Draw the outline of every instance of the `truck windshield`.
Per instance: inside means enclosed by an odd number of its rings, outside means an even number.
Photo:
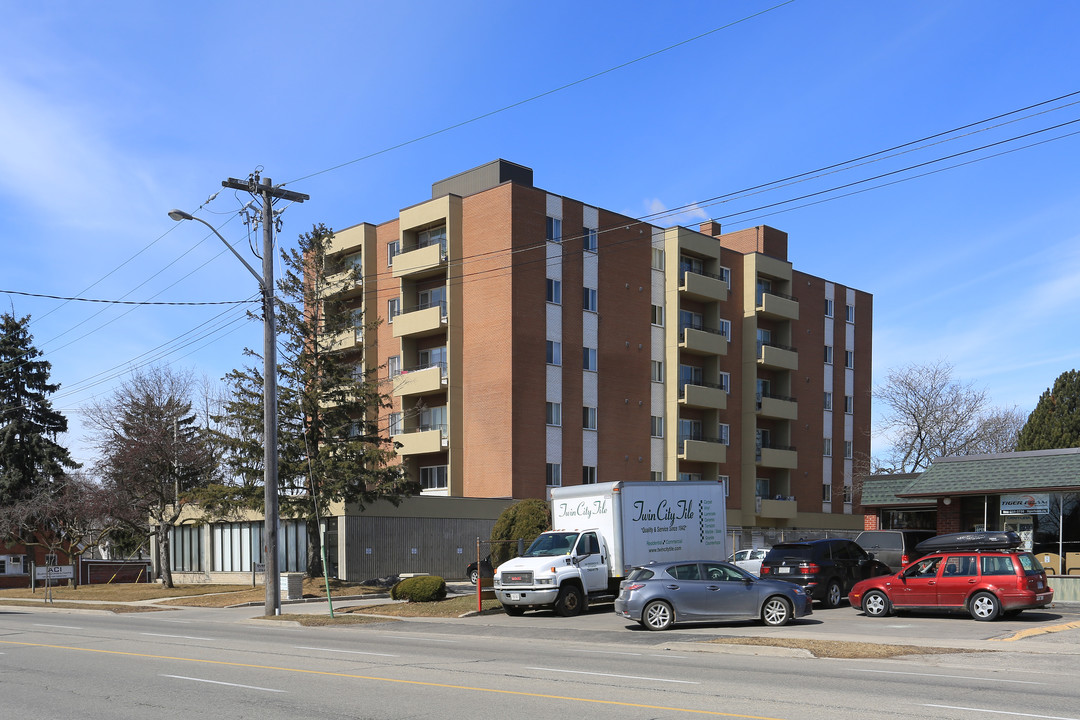
[[[570,553],[573,548],[578,537],[578,533],[572,532],[553,532],[541,534],[536,539],[522,557],[545,557],[566,555]]]

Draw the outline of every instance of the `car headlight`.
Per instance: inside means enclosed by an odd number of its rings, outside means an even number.
[[[805,590],[802,586],[796,585],[794,585],[794,590],[795,594],[800,595],[805,594]]]
[[[554,585],[554,578],[548,577],[546,578],[535,578],[535,585]]]

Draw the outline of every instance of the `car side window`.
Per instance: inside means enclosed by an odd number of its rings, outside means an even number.
[[[992,575],[1015,575],[1015,571],[1011,557],[1005,556],[983,556],[981,559],[981,571],[983,576]]]
[[[720,581],[740,581],[744,579],[743,575],[735,570],[726,566],[712,563],[708,563],[704,565],[704,577],[709,580]]]
[[[945,561],[945,565],[942,574],[943,577],[969,577],[978,575],[977,557],[973,556],[948,556]]]
[[[940,556],[919,561],[910,566],[904,571],[903,576],[907,578],[926,578],[936,576],[938,566],[941,560]]]
[[[686,564],[670,567],[667,572],[676,579],[685,580],[696,580],[700,579],[699,572],[697,564]]]
[[[600,550],[598,539],[595,533],[587,533],[583,536],[582,541],[579,545],[579,551],[583,554],[599,554]]]

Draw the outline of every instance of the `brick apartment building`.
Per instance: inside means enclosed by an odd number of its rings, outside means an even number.
[[[397,443],[400,460],[429,496],[543,498],[549,486],[622,480],[718,480],[728,487],[728,525],[745,533],[738,544],[776,542],[778,531],[861,530],[862,515],[852,515],[853,462],[869,456],[872,295],[794,270],[787,258],[787,233],[765,226],[722,234],[718,224],[706,222],[698,230],[658,227],[537,188],[530,168],[499,160],[433,184],[431,198],[400,210],[396,218],[377,225],[363,223],[335,233],[332,261],[360,268],[361,283],[345,293],[355,306],[357,330],[340,339],[337,346],[384,377],[394,406],[383,419]],[[374,330],[364,323],[382,319]]]

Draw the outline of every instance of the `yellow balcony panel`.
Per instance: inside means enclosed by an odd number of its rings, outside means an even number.
[[[404,337],[421,337],[445,332],[447,325],[441,305],[435,306],[398,315],[393,319],[393,337],[397,338]]]
[[[396,451],[399,456],[405,456],[441,452],[444,448],[443,434],[440,429],[406,433],[393,436],[392,441],[402,444]]]
[[[362,340],[358,335],[357,330],[348,330],[335,336],[331,343],[330,351],[335,352],[362,348]]]
[[[785,297],[770,293],[763,293],[756,311],[763,317],[778,320],[799,320],[799,305],[797,299]]]
[[[798,409],[797,402],[792,399],[787,399],[765,396],[760,399],[760,404],[757,412],[759,416],[787,420],[793,420],[797,419],[797,413]]]
[[[764,467],[783,469],[795,469],[797,466],[797,453],[794,449],[763,448],[760,451],[760,459],[757,464]]]
[[[723,410],[727,408],[727,392],[720,388],[691,384],[687,384],[682,389],[678,403],[687,407]]]
[[[758,363],[766,368],[794,371],[798,369],[798,355],[795,350],[771,345],[763,345],[760,349]]]
[[[394,257],[393,262],[392,274],[394,278],[409,277],[422,277],[426,275],[436,274],[445,270],[446,265],[445,254],[438,243],[409,250],[400,253]]]
[[[722,443],[702,440],[688,440],[683,440],[678,459],[690,462],[719,463],[724,463],[728,460],[726,456],[727,446]]]
[[[765,518],[780,519],[795,519],[797,515],[797,502],[793,499],[788,499],[778,500],[774,499],[758,498],[757,500],[758,506],[756,514],[761,517]]]
[[[424,369],[400,373],[393,380],[393,395],[400,397],[413,396],[433,393],[442,391],[446,389],[446,381],[440,367],[433,366]]]
[[[724,301],[728,300],[728,290],[727,283],[719,278],[688,271],[683,274],[680,286],[680,292],[684,297],[703,302]]]
[[[326,283],[323,289],[323,297],[338,295],[342,297],[352,297],[361,293],[362,287],[359,277],[355,277],[351,271],[335,273],[326,276]]]
[[[727,354],[728,343],[726,338],[717,332],[692,328],[686,328],[681,331],[680,349],[699,355],[714,356]]]

